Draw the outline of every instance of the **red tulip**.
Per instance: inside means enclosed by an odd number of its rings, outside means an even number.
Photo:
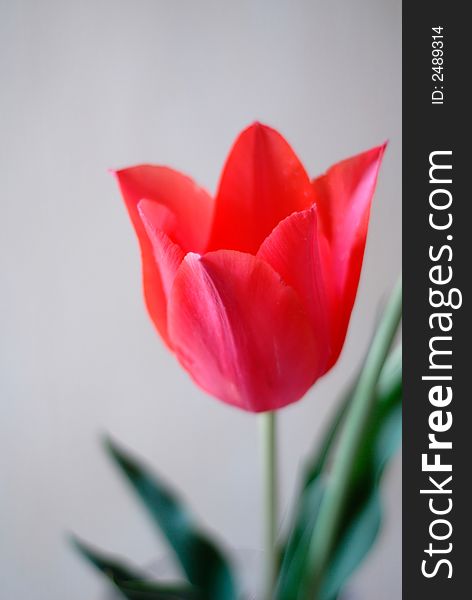
[[[343,345],[358,286],[366,239],[371,201],[385,144],[336,164],[318,179],[310,180],[298,158],[283,137],[273,129],[256,123],[242,132],[233,147],[225,165],[215,200],[189,178],[167,167],[144,165],[123,169],[116,173],[123,196],[141,246],[145,299],[150,316],[163,339],[198,385],[224,402],[252,412],[275,410],[298,400],[337,361]]]

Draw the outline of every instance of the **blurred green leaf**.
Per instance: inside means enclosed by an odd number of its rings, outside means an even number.
[[[281,551],[282,558],[276,595],[277,600],[291,600],[297,597],[306,566],[307,558],[312,532],[315,524],[325,487],[325,479],[322,474],[346,412],[355,385],[351,385],[348,392],[344,396],[327,429],[315,453],[307,462],[302,480],[301,489],[294,513],[294,521],[286,542]]]
[[[399,367],[396,373],[392,372],[388,387],[385,387],[376,404],[376,410],[372,416],[369,433],[366,437],[356,462],[356,477],[351,488],[349,498],[335,549],[326,572],[321,590],[320,600],[335,600],[349,578],[365,557],[374,543],[381,525],[382,513],[380,491],[381,478],[386,465],[398,448],[401,438],[402,417],[401,402],[402,395],[401,374],[401,355],[397,356],[398,364],[389,367]]]
[[[275,595],[276,600],[296,600],[306,567],[308,551],[312,533],[325,487],[321,477],[317,477],[304,491],[299,498],[296,513],[296,518],[285,545],[282,549],[282,557]]]
[[[230,567],[223,554],[209,537],[198,528],[193,518],[174,493],[159,479],[127,452],[120,448],[108,438],[105,445],[111,456],[143,503],[154,522],[170,544],[189,582],[201,591],[205,600],[233,600],[237,598],[235,581]]]
[[[204,597],[199,592],[188,587],[175,585],[175,586],[163,584],[159,584],[154,582],[131,581],[123,583],[120,589],[123,594],[130,600],[204,600]]]
[[[281,600],[288,600],[293,597],[294,591],[299,587],[306,565],[306,559],[312,533],[325,487],[325,482],[321,475],[329,456],[331,448],[335,441],[337,433],[345,415],[354,387],[353,385],[344,396],[327,429],[316,451],[306,464],[300,493],[294,513],[295,517],[292,527],[288,534],[288,538],[281,550],[281,562],[276,597]]]
[[[306,598],[315,597],[319,600],[327,571],[333,558],[346,521],[346,515],[353,506],[353,492],[360,490],[355,481],[366,472],[360,467],[362,457],[370,450],[365,446],[372,428],[372,418],[378,407],[378,387],[382,372],[401,320],[402,288],[400,280],[395,287],[387,303],[375,332],[351,398],[335,448],[325,491],[321,503],[311,538],[308,556],[307,568],[304,573],[303,594]]]
[[[335,600],[349,577],[361,562],[375,541],[381,523],[381,510],[379,494],[379,484],[384,467],[395,451],[401,436],[401,400],[402,394],[401,371],[401,351],[398,347],[388,358],[383,367],[377,386],[375,407],[371,414],[368,429],[357,454],[347,510],[343,517],[335,547],[324,577],[319,600]],[[326,473],[329,460],[354,389],[355,384],[344,397],[317,451],[307,466],[295,512],[294,522],[282,551],[282,559],[276,595],[277,600],[294,600],[301,597],[301,585],[306,571],[310,541],[326,486]]]
[[[116,557],[107,556],[102,552],[92,548],[87,544],[73,537],[72,542],[74,546],[84,558],[109,579],[125,598],[129,600],[203,600],[203,596],[198,594],[190,585],[179,585],[161,584],[151,581],[139,570],[126,564]]]

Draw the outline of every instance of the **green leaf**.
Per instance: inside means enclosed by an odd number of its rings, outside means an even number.
[[[378,494],[373,493],[365,507],[360,513],[355,521],[350,525],[343,538],[344,546],[348,551],[340,551],[331,562],[324,580],[320,596],[324,600],[337,600],[339,594],[345,582],[360,563],[363,557],[368,551],[374,542],[380,528],[381,522],[381,507]]]
[[[317,477],[304,491],[298,502],[296,520],[289,534],[288,539],[282,551],[282,557],[275,595],[276,600],[296,600],[298,592],[306,567],[306,561],[312,533],[325,488],[324,483],[321,477]]]
[[[206,600],[234,600],[237,596],[235,581],[230,567],[225,557],[212,540],[198,528],[193,518],[174,493],[159,479],[130,455],[107,438],[106,446],[111,456],[143,503],[155,524],[164,535],[175,553],[189,582],[201,591]]]
[[[356,489],[356,478],[364,472],[358,468],[359,456],[366,452],[365,441],[368,437],[372,423],[371,419],[377,408],[377,388],[384,364],[387,358],[401,319],[402,288],[400,282],[395,287],[384,311],[383,316],[377,328],[353,393],[340,433],[330,470],[328,483],[322,500],[310,543],[307,568],[303,585],[304,593],[307,597],[320,597],[320,592],[327,569],[335,551],[345,516],[352,503],[352,491]]]
[[[396,449],[401,435],[401,354],[399,348],[387,358],[376,385],[375,398],[362,441],[357,450],[349,491],[349,498],[340,524],[336,541],[323,577],[319,600],[335,600],[346,581],[368,552],[375,540],[381,521],[381,512],[379,494],[379,484],[384,467]],[[307,576],[309,548],[328,478],[328,463],[333,451],[360,375],[342,401],[317,451],[309,462],[301,488],[301,493],[296,505],[294,522],[282,551],[282,559],[276,595],[277,600],[293,600],[302,597],[301,583]]]
[[[291,600],[296,597],[304,574],[311,537],[325,488],[325,480],[322,476],[323,470],[328,461],[332,447],[335,443],[337,434],[342,423],[355,385],[351,385],[347,393],[345,393],[325,433],[316,451],[307,462],[302,480],[301,490],[294,513],[294,521],[286,542],[281,551],[282,556],[276,598],[280,600]]]
[[[199,595],[195,589],[188,585],[180,585],[162,584],[153,581],[149,581],[141,571],[128,565],[117,558],[106,555],[102,552],[92,548],[78,539],[72,536],[72,542],[74,546],[85,559],[108,578],[111,583],[120,591],[123,596],[129,600],[203,600],[203,596]]]
[[[120,589],[129,600],[202,600],[205,598],[197,591],[183,586],[159,584],[154,582],[131,581],[123,583]]]
[[[348,506],[334,552],[324,578],[320,600],[335,600],[349,578],[365,557],[374,543],[381,525],[382,513],[380,491],[381,478],[386,465],[397,449],[401,438],[401,373],[393,384],[388,397],[384,396],[385,404],[379,403],[381,410],[373,417],[372,427],[369,438],[365,440],[364,452],[359,458],[358,467],[358,478],[352,489]]]
[[[348,406],[354,387],[350,386],[349,391],[344,396],[319,446],[305,467],[301,490],[294,513],[295,518],[287,540],[281,551],[281,561],[276,598],[280,600],[291,600],[302,579],[306,564],[306,559],[312,533],[325,487],[325,482],[321,475],[330,455],[330,451],[334,443]]]

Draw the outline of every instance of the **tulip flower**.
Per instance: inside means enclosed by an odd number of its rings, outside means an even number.
[[[152,321],[165,342],[198,385],[210,394],[227,403],[252,412],[274,411],[299,400],[315,382],[335,364],[342,349],[357,291],[366,240],[371,203],[385,144],[336,164],[323,175],[312,180],[285,139],[272,128],[256,123],[241,133],[228,156],[215,199],[187,176],[164,166],[141,165],[116,171],[116,175],[141,248],[145,300]]]

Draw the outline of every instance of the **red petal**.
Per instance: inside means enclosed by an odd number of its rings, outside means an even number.
[[[295,290],[311,320],[313,330],[318,346],[325,357],[321,367],[323,371],[326,366],[329,354],[331,341],[329,337],[327,303],[326,299],[318,238],[316,207],[293,214],[282,221],[265,240],[258,252],[257,256],[272,266],[279,274],[285,282]]]
[[[309,179],[302,165],[291,148],[281,135],[269,127],[256,123],[241,133],[230,153],[223,172],[215,205],[215,215],[209,249],[213,250],[222,248],[238,250],[255,254],[262,242],[279,222],[293,212],[305,209],[312,204],[312,192]]]
[[[144,225],[153,249],[155,261],[159,271],[165,296],[168,299],[178,267],[180,266],[185,254],[178,244],[172,242],[162,229],[162,224],[166,222],[169,217],[166,214],[167,209],[156,203],[148,200],[141,200],[138,205],[138,210]]]
[[[148,199],[160,207],[159,227],[171,240],[176,242],[185,250],[203,251],[207,242],[211,220],[212,202],[210,196],[189,178],[169,168],[147,165],[143,165],[117,171],[116,175],[131,219],[139,240],[142,258],[144,291],[147,308],[156,327],[168,345],[170,345],[167,333],[166,310],[166,299],[159,271],[155,262],[153,249],[138,211],[137,206],[140,200]]]
[[[313,188],[318,212],[322,263],[329,310],[329,323],[331,332],[332,348],[328,369],[337,361],[343,345],[356,295],[361,271],[368,227],[371,203],[382,158],[386,145],[385,144],[333,165],[325,174],[313,181]]]
[[[310,323],[294,291],[280,280],[279,275],[267,264],[251,255],[233,251],[221,250],[202,256],[187,254],[177,273],[169,302],[169,331],[177,356],[184,367],[202,388],[223,401],[252,412],[258,412],[278,409],[299,399],[313,383],[319,371],[319,358]]]

